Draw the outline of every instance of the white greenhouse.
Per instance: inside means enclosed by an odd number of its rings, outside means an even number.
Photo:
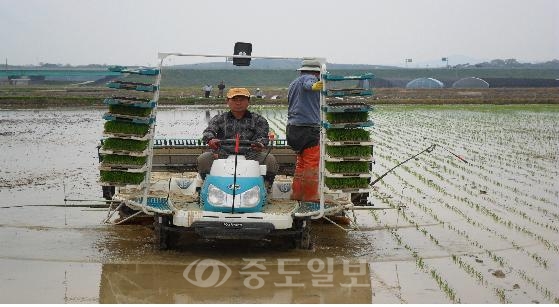
[[[468,77],[458,80],[452,84],[452,88],[489,88],[489,83],[482,79],[475,77]]]
[[[411,81],[406,84],[406,88],[414,88],[418,89],[425,88],[443,88],[444,84],[440,81],[436,79],[432,78],[418,78]]]

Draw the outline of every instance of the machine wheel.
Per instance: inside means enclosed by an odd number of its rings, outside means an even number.
[[[160,250],[166,250],[172,247],[172,234],[166,227],[171,226],[171,218],[166,215],[157,215],[157,213],[154,217],[154,243],[156,247]]]
[[[296,235],[295,240],[295,248],[308,250],[312,248],[312,245],[310,231],[311,233],[310,220],[308,219],[304,220],[300,220],[297,224],[298,227],[297,227],[300,232],[300,233]]]
[[[352,193],[351,196],[351,200],[354,205],[365,206],[369,205],[367,204],[369,193]]]
[[[102,192],[103,198],[107,200],[111,200],[115,193],[115,187],[113,186],[102,186]]]

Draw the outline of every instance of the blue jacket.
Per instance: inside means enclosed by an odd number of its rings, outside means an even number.
[[[318,78],[311,74],[303,74],[290,84],[288,91],[288,119],[287,124],[296,125],[310,125],[315,126],[320,124],[320,93],[317,91],[312,91],[312,86],[315,82],[319,81]]]

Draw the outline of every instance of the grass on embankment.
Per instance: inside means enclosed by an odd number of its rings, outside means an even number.
[[[478,89],[415,89],[393,88],[379,88],[374,90],[374,96],[357,100],[361,102],[366,102],[374,105],[395,104],[426,104],[430,105],[451,104],[559,104],[559,90],[555,88],[500,88]],[[13,108],[75,107],[84,106],[98,107],[104,106],[103,99],[117,94],[117,92],[101,86],[97,87],[90,87],[68,88],[59,86],[45,87],[30,86],[26,87],[0,86],[0,108],[6,109]],[[161,91],[159,105],[200,105],[225,106],[225,99],[216,97],[206,98],[201,97],[201,90],[197,88],[168,88]],[[275,88],[262,88],[268,97],[279,95],[279,100],[251,98],[251,105],[287,105],[286,95],[287,88]],[[131,92],[125,95],[148,97],[141,93]]]

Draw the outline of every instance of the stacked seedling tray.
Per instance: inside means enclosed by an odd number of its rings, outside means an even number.
[[[323,92],[326,98],[322,106],[323,118],[322,124],[324,153],[322,156],[325,192],[365,193],[369,192],[369,184],[371,177],[371,167],[373,160],[373,144],[371,140],[370,131],[365,128],[373,126],[369,116],[372,107],[363,101],[362,96],[371,96],[373,92],[369,86],[373,75],[369,74],[358,76],[335,76],[326,73],[323,77],[325,84]]]
[[[100,184],[108,186],[121,186],[145,188],[151,165],[151,154],[153,147],[153,140],[157,101],[159,90],[159,78],[155,79],[156,84],[120,81],[112,81],[106,84],[110,88],[118,89],[120,93],[127,91],[135,91],[142,92],[141,97],[131,97],[127,95],[116,95],[103,101],[110,109],[102,116],[105,120],[102,146],[100,152],[101,156],[100,173]],[[159,76],[159,69],[137,69],[133,70],[120,66],[110,67],[110,70],[127,74],[133,74],[152,79]]]

